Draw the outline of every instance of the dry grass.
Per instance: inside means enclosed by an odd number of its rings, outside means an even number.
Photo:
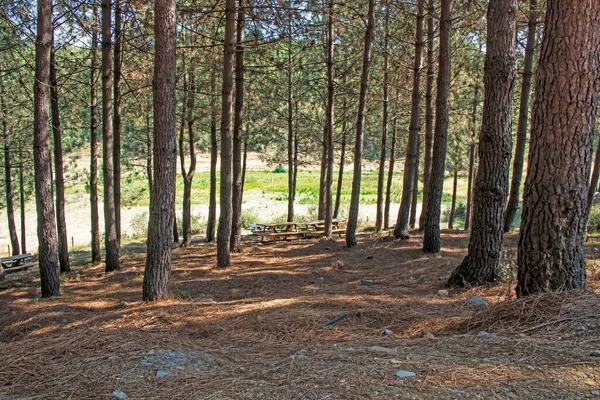
[[[115,389],[124,391],[132,398],[272,399],[459,398],[585,398],[600,387],[600,358],[591,357],[592,350],[600,350],[599,281],[590,279],[590,292],[548,295],[516,301],[511,283],[448,293],[444,298],[438,294],[450,272],[464,256],[467,237],[463,234],[445,234],[442,256],[423,255],[418,235],[408,242],[363,238],[358,249],[347,250],[341,242],[300,241],[263,245],[248,241],[242,253],[233,256],[234,267],[216,271],[214,246],[201,244],[175,250],[170,300],[152,305],[140,302],[144,254],[126,256],[122,271],[104,276],[101,265],[78,267],[63,284],[63,297],[39,301],[35,273],[9,275],[0,294],[0,366],[0,394],[13,398],[108,398]],[[176,376],[156,377],[156,368],[144,365],[139,361],[161,349],[212,355],[214,362],[200,369],[194,363],[177,365]],[[491,306],[471,306],[465,301],[474,294],[490,300]],[[398,368],[417,372],[416,378],[400,379],[393,376]],[[344,312],[348,317],[331,326],[323,328],[322,323]],[[373,345],[384,346],[388,352],[371,351]],[[374,285],[361,285],[362,279],[373,279]],[[514,244],[514,236],[507,239],[509,251]],[[394,332],[389,336],[382,334],[387,328]],[[489,331],[490,335],[478,335],[479,330]]]

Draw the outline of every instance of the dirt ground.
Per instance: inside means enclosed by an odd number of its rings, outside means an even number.
[[[593,240],[589,244],[589,292],[549,295],[516,301],[513,283],[442,293],[446,278],[466,253],[467,234],[444,232],[442,255],[427,255],[420,251],[421,238],[417,233],[407,242],[361,235],[358,248],[346,250],[343,240],[322,243],[316,239],[262,244],[248,237],[242,253],[233,256],[233,267],[215,270],[215,245],[196,242],[189,248],[175,248],[171,282],[172,300],[150,304],[140,302],[144,258],[143,245],[126,248],[121,271],[105,275],[101,264],[91,266],[81,261],[62,282],[63,295],[57,299],[40,300],[37,271],[8,275],[0,284],[0,399],[68,398],[73,399],[123,398],[138,399],[499,399],[579,399],[600,398],[600,255]],[[515,259],[516,235],[507,236],[508,264]],[[490,305],[472,305],[468,301],[473,295],[486,298]],[[327,327],[322,323],[343,314],[347,317]],[[413,372],[416,376],[401,378],[394,375],[399,370]]]

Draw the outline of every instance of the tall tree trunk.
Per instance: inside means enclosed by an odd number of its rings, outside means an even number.
[[[413,188],[411,201],[409,223],[409,228],[414,230],[416,222],[416,217],[418,198],[418,192],[419,176],[420,152],[421,144],[420,138],[417,142],[417,162],[415,166],[413,178]]]
[[[37,0],[37,24],[34,93],[34,168],[37,217],[38,251],[38,261],[41,285],[41,294],[44,298],[60,295],[59,267],[58,262],[56,224],[52,190],[49,115],[50,64],[52,39],[52,0]]]
[[[322,150],[321,155],[320,174],[319,185],[319,193],[317,213],[317,220],[324,220],[325,216],[325,191],[327,168],[327,146],[326,142],[327,130],[327,123],[323,127],[323,134],[321,142],[321,146]]]
[[[54,157],[55,177],[56,199],[56,208],[58,239],[58,251],[60,267],[60,272],[65,273],[70,271],[70,266],[68,248],[68,239],[66,221],[63,164],[62,136],[58,97],[58,81],[56,67],[55,49],[53,45],[51,53],[50,76],[50,84],[52,127],[54,143]]]
[[[218,150],[217,129],[217,117],[216,94],[216,67],[213,61],[210,68],[210,141],[211,145],[210,156],[210,170],[209,199],[208,222],[207,220],[206,242],[213,242],[215,239],[216,213],[216,183]]]
[[[152,151],[153,153],[152,144],[152,138],[150,120],[150,112],[146,111],[146,170],[146,174],[148,182],[148,190],[150,194],[152,193],[153,173],[153,169],[152,164],[153,166]]]
[[[504,218],[504,232],[509,232],[515,218],[520,198],[520,189],[522,178],[526,144],[529,114],[529,101],[531,89],[531,83],[533,72],[534,55],[536,43],[537,16],[536,14],[537,0],[530,0],[528,31],[524,60],[523,74],[517,132],[516,137],[515,154],[513,164],[513,171],[511,181],[510,192]]]
[[[408,239],[409,237],[407,233],[408,229],[409,217],[413,190],[415,190],[414,181],[415,169],[417,169],[419,160],[418,153],[420,106],[421,95],[420,91],[421,69],[424,34],[423,30],[424,8],[424,4],[425,0],[417,0],[418,11],[417,16],[417,28],[415,46],[415,54],[413,70],[413,86],[411,104],[411,115],[408,140],[403,177],[403,186],[398,217],[394,232],[395,238]]]
[[[325,202],[324,216],[325,222],[325,229],[324,236],[329,239],[332,235],[333,203],[332,193],[334,158],[334,120],[335,98],[334,44],[335,36],[334,25],[334,0],[329,0],[328,5],[327,32],[327,99],[326,122],[326,142],[327,158],[326,156],[327,167],[325,179],[325,192],[324,190]]]
[[[120,246],[121,242],[121,162],[120,158],[121,146],[121,133],[122,129],[121,118],[121,91],[120,84],[121,80],[122,54],[123,41],[122,38],[122,19],[121,0],[115,0],[114,53],[114,93],[113,134],[113,151],[115,214],[115,226],[118,245]]]
[[[388,110],[389,104],[389,64],[388,60],[389,56],[389,30],[390,6],[389,1],[386,0],[384,5],[385,7],[384,26],[383,71],[383,113],[382,128],[381,143],[378,176],[376,208],[376,214],[375,231],[379,232],[382,226],[388,224],[383,222],[384,215],[385,202],[384,195],[385,164],[387,152],[387,140],[389,120],[389,114]]]
[[[517,0],[493,0],[489,3],[487,15],[488,25],[487,29],[486,56],[484,71],[484,102],[481,132],[479,138],[479,157],[480,163],[473,194],[473,223],[467,255],[449,278],[448,284],[454,286],[477,285],[496,281],[501,261],[503,245],[504,210],[508,188],[508,181],[512,143],[512,96],[515,74],[515,52],[516,44],[515,33],[517,13]]]
[[[544,26],[545,30],[536,77],[536,81],[527,176],[525,185],[518,254],[518,275],[517,296],[524,296],[546,291],[580,289],[586,287],[586,270],[583,241],[588,213],[587,200],[589,172],[592,156],[592,148],[600,78],[600,1],[570,1],[548,0]]]
[[[244,48],[245,10],[244,0],[238,0],[238,9],[236,33],[237,37],[235,63],[235,97],[234,116],[233,139],[233,174],[232,197],[232,225],[230,243],[231,252],[240,253],[242,221],[242,154],[243,132],[244,90]]]
[[[217,236],[217,267],[222,268],[230,265],[230,242],[232,215],[232,137],[231,129],[233,90],[234,60],[235,51],[236,7],[235,0],[226,0],[226,12],[223,69],[222,103],[221,126],[221,149],[220,212]]]
[[[339,214],[343,181],[344,167],[346,154],[347,126],[347,122],[345,119],[342,126],[342,136],[341,147],[340,162],[338,174],[335,203],[333,215],[334,220],[338,218]],[[346,101],[344,98],[344,109],[346,109]]]
[[[157,301],[167,296],[172,254],[172,230],[174,213],[176,176],[176,93],[176,37],[177,33],[176,0],[164,0],[155,4],[154,28],[155,40],[154,74],[153,85],[154,119],[154,180],[151,198],[147,243],[147,254],[143,285],[143,301]]]
[[[22,149],[20,149],[20,157],[21,159],[19,168],[20,200],[20,217],[21,239],[21,250],[23,254],[27,253],[26,238],[26,205],[25,198],[24,175],[24,166]]]
[[[287,145],[288,159],[288,202],[287,221],[289,222],[293,221],[294,216],[295,189],[296,185],[294,180],[295,174],[295,164],[293,160],[294,156],[294,146],[293,111],[293,74],[292,35],[292,25],[291,4],[288,4],[288,14],[287,18],[288,30],[288,39],[287,43],[288,49],[287,72],[288,77],[287,88],[287,98],[288,112],[287,119],[288,141]]]
[[[390,155],[387,180],[386,187],[386,192],[384,212],[384,229],[389,229],[390,212],[391,202],[391,191],[392,187],[394,170],[395,162],[396,140],[397,132],[397,115],[393,119]]]
[[[465,218],[464,230],[469,230],[471,223],[473,192],[472,188],[475,175],[474,173],[476,152],[476,148],[477,114],[479,102],[479,83],[476,81],[475,86],[472,109],[471,127],[473,132],[469,149],[469,159],[468,174],[466,211]]]
[[[192,238],[191,221],[191,198],[193,179],[195,174],[196,166],[195,131],[195,93],[196,89],[195,84],[195,61],[193,58],[190,63],[188,76],[190,81],[185,86],[185,77],[184,80],[185,92],[183,100],[186,104],[182,117],[187,123],[189,154],[190,152],[190,164],[186,171],[185,164],[185,155],[184,124],[182,124],[182,128],[180,132],[179,143],[181,170],[184,185],[183,200],[182,225],[182,245],[187,246],[191,245]]]
[[[92,32],[91,46],[90,87],[90,185],[91,230],[91,242],[92,262],[99,262],[101,258],[99,220],[98,197],[98,104],[98,96],[97,94],[98,86],[98,5],[97,0],[93,0],[92,15],[92,24],[91,28]]]
[[[595,194],[598,190],[598,184],[600,176],[600,141],[596,151],[596,152],[592,175],[590,181],[588,192],[588,208],[592,207]]]
[[[449,231],[454,229],[454,225],[456,205],[457,190],[458,174],[458,169],[454,167],[453,176],[453,188],[451,202],[451,206],[448,223],[448,227]]]
[[[448,102],[451,72],[451,43],[452,17],[452,6],[453,0],[441,0],[441,10],[439,42],[439,55],[437,85],[437,90],[434,141],[430,179],[428,191],[428,201],[425,218],[424,232],[423,251],[427,253],[438,253],[441,247],[440,238],[440,220],[442,193],[444,180],[449,114],[449,106]]]
[[[120,249],[117,236],[115,207],[114,184],[113,148],[114,144],[112,120],[112,70],[111,35],[111,4],[110,0],[102,0],[102,105],[103,147],[103,165],[104,199],[105,237],[105,246],[106,250],[105,265],[105,272],[120,270]]]
[[[431,177],[432,153],[434,138],[434,121],[433,98],[434,70],[434,15],[435,13],[434,0],[429,0],[428,5],[427,32],[427,72],[425,102],[426,102],[425,117],[425,135],[424,158],[423,183],[422,202],[421,211],[419,219],[419,230],[423,230],[425,226],[426,214],[428,208],[429,198],[429,188]]]
[[[6,94],[3,80],[1,76],[4,72],[0,65],[0,109],[2,128],[2,133],[4,141],[4,163],[5,185],[6,206],[9,234],[11,243],[12,255],[16,255],[20,254],[20,246],[15,222],[14,211],[14,198],[12,180],[12,170],[8,126],[8,109],[6,105],[5,98]]]
[[[346,245],[350,248],[355,247],[357,243],[356,237],[356,233],[358,221],[358,215],[360,200],[360,194],[362,170],[362,155],[364,136],[365,114],[369,80],[369,76],[371,61],[371,50],[374,33],[374,0],[369,0],[368,13],[367,18],[368,20],[365,34],[362,67],[361,81],[359,97],[354,155],[354,166],[352,188],[351,201],[346,231]]]

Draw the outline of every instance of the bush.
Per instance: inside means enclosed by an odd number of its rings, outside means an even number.
[[[200,235],[205,233],[206,231],[207,224],[207,220],[202,214],[199,214],[191,216],[191,231],[192,235]]]
[[[259,216],[257,211],[253,208],[252,208],[242,212],[242,226],[243,228],[248,229],[249,225],[259,223]]]
[[[147,211],[136,215],[131,219],[130,223],[130,227],[132,230],[132,236],[135,238],[145,237],[147,236],[149,216]]]
[[[278,164],[274,169],[272,172],[275,173],[284,173],[288,171],[280,164]]]
[[[590,211],[587,228],[588,233],[596,233],[600,232],[600,204],[597,204],[593,205]]]

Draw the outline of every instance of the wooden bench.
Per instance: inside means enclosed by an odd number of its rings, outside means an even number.
[[[27,253],[23,254],[9,257],[0,258],[0,278],[7,274],[14,273],[22,270],[26,270],[31,267],[35,265],[32,254]]]

